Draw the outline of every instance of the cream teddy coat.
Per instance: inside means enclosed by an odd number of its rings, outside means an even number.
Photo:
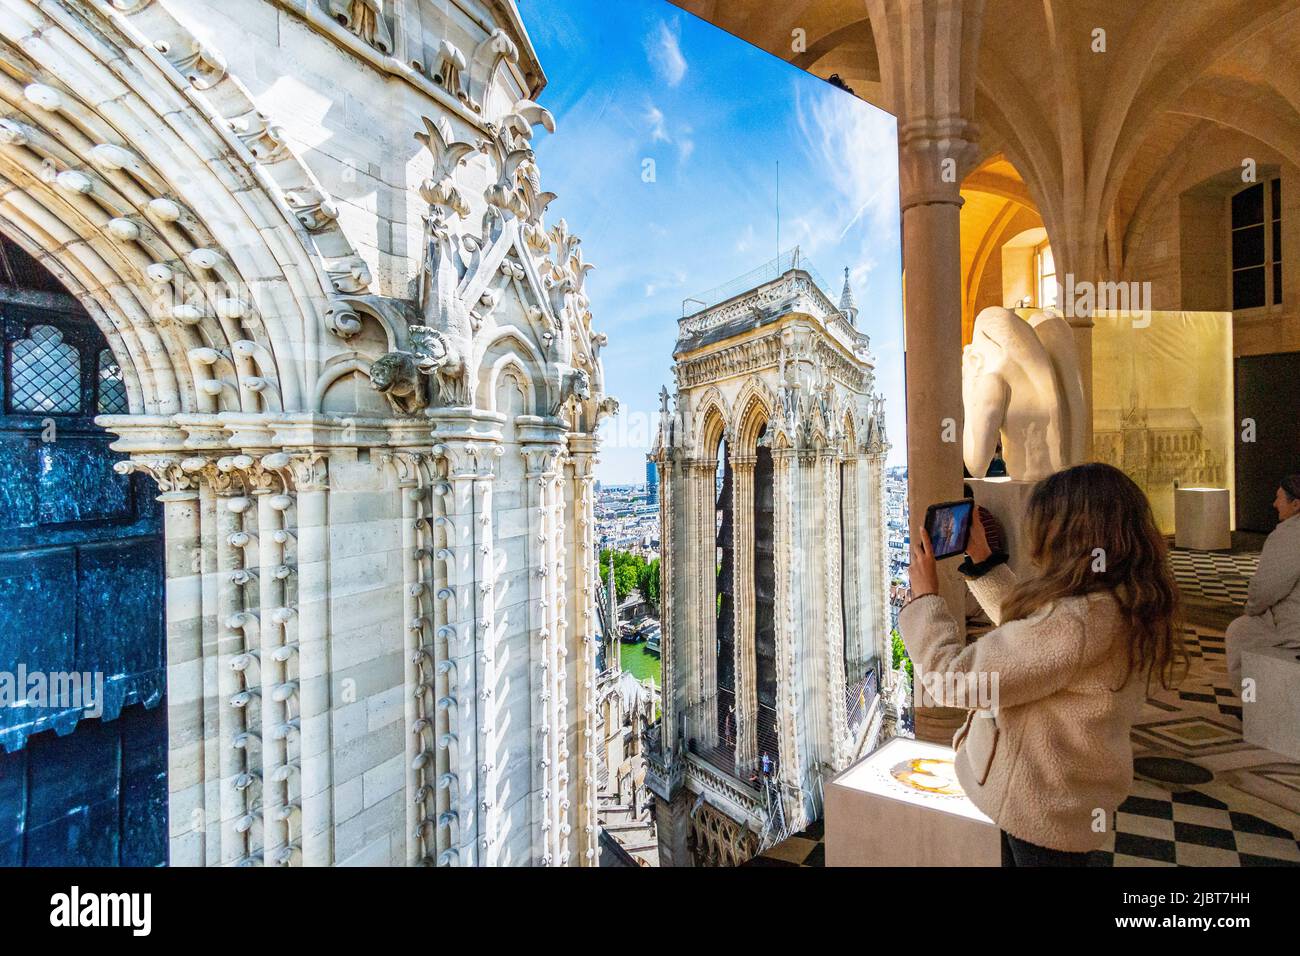
[[[954,739],[956,775],[972,802],[1008,834],[1039,846],[1080,853],[1102,846],[1118,805],[1126,799],[1132,782],[1131,728],[1145,699],[1146,675],[1127,675],[1126,629],[1116,600],[1108,593],[1061,599],[1025,619],[1002,624],[1000,610],[1016,579],[1005,564],[968,583],[996,628],[967,646],[943,599],[934,594],[917,598],[900,611],[899,630],[923,687],[925,675],[983,675],[990,690],[996,674],[996,694],[974,709]],[[978,702],[953,698],[957,680],[937,681],[941,704],[970,707]]]

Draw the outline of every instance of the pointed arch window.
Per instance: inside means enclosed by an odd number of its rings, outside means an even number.
[[[75,414],[81,410],[81,365],[78,349],[64,341],[63,333],[52,325],[36,325],[31,328],[28,337],[14,341],[10,349],[9,361],[10,406],[12,411],[39,414]]]

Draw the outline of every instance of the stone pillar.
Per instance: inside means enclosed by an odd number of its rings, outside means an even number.
[[[572,433],[568,436],[568,495],[571,512],[567,522],[569,535],[569,613],[571,624],[570,656],[574,665],[574,692],[576,696],[575,744],[577,755],[574,792],[577,808],[575,832],[578,836],[575,862],[581,866],[597,866],[599,861],[599,826],[597,802],[598,750],[603,744],[598,735],[596,706],[597,660],[595,587],[600,586],[594,575],[597,558],[594,543],[594,470],[598,440],[595,436]]]
[[[168,482],[158,500],[163,503],[166,604],[168,775],[170,839],[169,855],[172,866],[200,866],[205,864],[205,819],[203,610],[200,497],[197,486],[175,468],[177,481]]]
[[[692,730],[700,746],[706,748],[717,745],[720,735],[718,723],[717,646],[717,585],[716,460],[707,459],[694,461],[691,465],[694,539],[691,550],[694,572],[691,583],[696,609],[697,628],[692,635],[691,678],[688,682],[688,695],[692,690],[696,696],[690,698],[689,705],[696,716]]]
[[[206,475],[206,459],[196,458],[189,461],[200,470],[194,476],[199,492],[199,502],[203,619],[203,727],[204,743],[202,752],[204,789],[204,861],[206,866],[222,865],[221,791],[222,765],[229,757],[222,745],[222,715],[225,705],[219,695],[220,676],[218,651],[220,627],[216,619],[220,590],[224,586],[219,568],[217,493]]]
[[[837,771],[847,760],[845,649],[842,608],[842,570],[840,528],[841,524],[840,489],[837,451],[829,446],[822,450],[819,460],[821,482],[820,509],[822,528],[823,570],[823,642],[827,693],[829,744],[824,756]]]
[[[405,750],[404,755],[406,786],[404,839],[406,865],[414,866],[437,855],[429,852],[434,836],[426,818],[422,790],[424,769],[431,761],[433,755],[425,750],[425,713],[430,707],[433,688],[422,669],[422,617],[428,584],[422,580],[419,538],[425,522],[420,514],[423,470],[419,453],[399,452],[385,457],[395,468],[400,506],[400,519],[403,601],[402,625],[404,629],[403,719]]]
[[[333,864],[332,719],[328,617],[329,557],[327,460],[320,454],[309,452],[294,456],[290,466],[296,490],[298,669],[300,713],[300,757],[301,839],[304,866],[327,866]]]
[[[217,688],[219,711],[221,858],[222,865],[254,865],[262,862],[260,829],[254,817],[254,797],[260,782],[261,731],[255,661],[249,653],[256,648],[249,643],[256,617],[257,583],[248,550],[256,543],[250,499],[244,496],[233,478],[228,458],[209,466],[207,476],[216,488],[217,573]]]
[[[474,442],[454,433],[461,430],[460,421],[447,422],[447,437],[438,442],[441,425],[434,430],[433,458],[444,463],[447,492],[443,497],[448,541],[439,552],[451,597],[446,603],[447,622],[437,630],[446,642],[449,672],[455,676],[454,692],[449,689],[447,705],[456,726],[440,738],[439,747],[448,751],[450,782],[455,790],[450,811],[456,814],[457,841],[444,856],[448,865],[473,866],[480,862],[480,802],[489,798],[480,778],[479,697],[488,689],[481,684],[477,648],[481,622],[477,575],[480,559],[477,549],[475,527],[477,522],[475,482],[478,476],[480,450]]]
[[[662,712],[660,730],[665,759],[674,738],[681,693],[681,684],[676,675],[681,643],[684,637],[686,613],[682,606],[685,582],[680,579],[680,561],[671,560],[668,555],[681,555],[680,523],[685,521],[681,471],[670,452],[663,448],[656,459],[660,483],[659,505],[661,544],[661,634]]]
[[[900,186],[903,226],[909,504],[914,536],[930,504],[961,497],[963,481],[962,436],[960,238],[960,168],[974,149],[963,120],[923,120],[900,125]],[[949,740],[965,712],[950,708],[924,708],[916,714],[916,736],[937,741]],[[957,622],[965,620],[965,588],[955,570],[955,561],[939,564],[940,592]]]
[[[784,794],[796,793],[802,788],[803,764],[800,745],[801,727],[808,715],[802,710],[799,660],[801,627],[799,615],[800,602],[797,590],[799,555],[799,531],[796,489],[798,470],[797,452],[787,446],[772,448],[774,496],[775,595],[774,612],[777,672],[777,719],[780,752],[779,775]]]
[[[549,491],[555,475],[559,450],[555,442],[525,442],[522,446],[525,464],[529,551],[528,564],[533,571],[529,576],[530,690],[534,730],[531,785],[536,796],[531,809],[532,842],[535,864],[545,866],[554,863],[554,838],[557,829],[553,741],[560,731],[554,724],[551,702],[555,694],[552,666],[550,609],[554,603],[553,583],[547,566],[549,523]]]
[[[289,533],[284,527],[285,512],[292,502],[288,495],[274,494],[274,480],[263,472],[253,491],[258,531],[256,556],[259,617],[259,633],[256,637],[260,682],[262,759],[260,772],[262,777],[261,810],[266,865],[286,865],[297,859],[291,839],[297,782],[284,768],[290,766],[291,711],[296,704],[296,683],[289,679],[283,650],[282,629],[290,612],[285,608],[284,581],[275,574],[275,569],[285,564],[282,555],[289,541]]]
[[[875,657],[879,690],[883,693],[889,683],[886,679],[892,669],[892,648],[889,605],[888,533],[885,497],[885,452],[872,452],[860,459],[859,470],[866,473],[859,487],[865,486],[866,506],[863,510],[864,545],[862,551],[873,556],[868,563],[862,599],[871,605],[865,623],[869,633],[863,645],[864,657]]]
[[[748,779],[755,769],[757,761],[757,722],[758,716],[756,683],[755,604],[754,474],[757,456],[732,454],[731,458],[732,480],[732,525],[733,587],[735,622],[733,626],[736,726],[735,773],[741,780]]]
[[[502,796],[499,783],[502,773],[497,765],[499,732],[497,716],[502,707],[497,698],[500,663],[497,659],[496,577],[498,568],[495,543],[493,495],[495,479],[495,461],[503,453],[499,445],[488,443],[475,443],[468,448],[475,465],[472,481],[473,547],[478,608],[475,613],[477,706],[479,801],[477,806],[479,835],[478,839],[479,865],[492,866],[497,864],[500,852],[498,821]]]

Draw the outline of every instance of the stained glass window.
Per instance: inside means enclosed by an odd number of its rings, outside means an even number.
[[[16,412],[41,413],[77,413],[81,407],[80,361],[77,349],[63,341],[63,333],[50,325],[36,325],[30,330],[29,337],[14,341],[10,353],[11,409]]]

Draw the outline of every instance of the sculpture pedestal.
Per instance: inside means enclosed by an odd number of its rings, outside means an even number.
[[[1037,482],[1003,478],[984,478],[980,479],[970,479],[966,482],[971,487],[976,504],[988,510],[1000,523],[1006,536],[1006,548],[1009,556],[1008,565],[1018,577],[1023,577],[1031,568],[1027,538],[1028,500]]]
[[[1255,679],[1255,697],[1253,701],[1243,703],[1243,739],[1256,746],[1300,760],[1300,673],[1300,662],[1295,649],[1265,646],[1244,651],[1242,655],[1242,679]]]
[[[912,788],[892,775],[893,769],[915,759],[952,761],[953,748],[897,737],[826,784],[825,795],[826,866],[1001,866],[1001,839],[998,827],[963,795],[942,795]]]
[[[1175,547],[1199,550],[1222,550],[1231,548],[1230,515],[1230,494],[1228,489],[1191,487],[1175,489]]]

